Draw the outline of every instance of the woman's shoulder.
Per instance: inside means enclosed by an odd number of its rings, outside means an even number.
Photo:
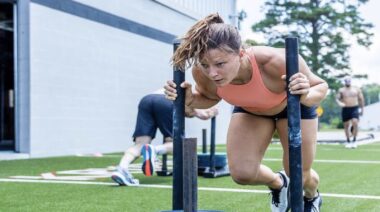
[[[285,50],[281,48],[277,48],[266,46],[254,46],[246,49],[246,53],[247,51],[248,55],[252,55],[255,57],[258,64],[265,64],[273,60],[274,59],[276,60],[282,57],[284,57],[285,51]]]
[[[269,77],[274,78],[278,78],[278,76],[284,74],[285,72],[285,50],[281,48],[277,48],[265,46],[261,46],[259,47],[254,47],[253,50],[256,60],[256,62],[262,73],[268,74]]]

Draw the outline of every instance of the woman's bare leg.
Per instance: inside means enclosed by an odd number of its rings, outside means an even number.
[[[244,113],[234,113],[232,116],[227,137],[227,153],[230,172],[233,180],[239,184],[248,185],[266,185],[274,189],[279,189],[282,185],[282,179],[268,167],[261,164],[264,155],[267,148],[271,141],[274,129],[275,129],[274,120]]]
[[[318,123],[318,119],[301,119],[302,143],[302,155],[303,177],[303,182],[304,186],[305,196],[309,198],[313,197],[316,195],[319,182],[319,177],[317,173],[312,169],[312,164],[314,160],[316,152],[317,135]],[[283,148],[283,162],[285,170],[289,177],[289,153],[288,148],[287,125],[287,119],[281,119],[276,124],[277,128]]]

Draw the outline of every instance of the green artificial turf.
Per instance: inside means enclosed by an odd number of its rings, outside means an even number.
[[[170,188],[141,187],[118,187],[109,177],[91,181],[98,184],[65,184],[52,180],[48,183],[37,179],[32,182],[8,182],[0,181],[0,211],[117,211],[146,212],[153,211],[170,210],[172,206],[172,194]],[[318,162],[318,160],[380,161],[380,143],[361,146],[354,150],[345,148],[341,145],[319,145],[314,168],[320,174],[320,193],[328,194],[367,195],[380,197],[380,163],[356,163]],[[41,173],[92,168],[105,168],[116,165],[119,161],[122,155],[121,153],[107,154],[102,157],[60,157],[36,159],[5,161],[0,161],[0,179],[12,179],[11,176],[40,176]],[[198,208],[238,212],[269,211],[269,204],[270,196],[266,193],[218,191],[207,191],[200,189],[198,193]],[[380,211],[380,199],[356,198],[344,198],[323,196],[323,211]],[[255,190],[268,190],[263,186],[246,186],[238,185],[229,177],[210,179],[198,177],[198,188],[217,188]],[[281,168],[281,162],[272,159],[282,159],[281,145],[277,144],[271,144],[267,152],[263,163],[277,171]],[[141,185],[163,185],[170,186],[172,182],[172,177],[146,177],[141,174],[134,174],[140,181]],[[225,150],[225,146],[219,144],[216,151],[221,152]],[[139,159],[136,163],[142,162]]]

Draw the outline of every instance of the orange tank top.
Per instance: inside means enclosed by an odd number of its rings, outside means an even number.
[[[221,87],[217,87],[217,92],[218,96],[234,106],[238,106],[249,111],[264,111],[272,108],[278,105],[283,102],[286,98],[286,93],[285,91],[278,94],[272,92],[266,88],[263,81],[253,52],[247,49],[247,53],[250,59],[252,66],[252,75],[251,79],[248,83],[240,85],[229,84],[225,86]]]

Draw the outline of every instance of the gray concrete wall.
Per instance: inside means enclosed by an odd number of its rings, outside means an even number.
[[[44,0],[34,0],[30,6],[30,153],[31,157],[38,157],[93,153],[100,152],[104,153],[122,151],[132,144],[131,136],[133,132],[136,119],[138,102],[142,96],[163,86],[166,80],[172,78],[172,68],[169,63],[172,52],[172,45],[165,42],[91,20],[43,5]],[[83,0],[76,2],[107,12],[112,15],[131,20],[175,36],[182,35],[185,31],[195,20],[163,5],[151,0],[137,1],[120,1]],[[217,122],[217,141],[224,144],[231,108],[228,104],[221,103],[222,112]],[[201,138],[201,129],[205,127],[209,128],[210,122],[192,119],[187,121],[186,136]],[[162,137],[158,134],[156,141],[160,142]],[[187,72],[188,80],[192,77]]]

